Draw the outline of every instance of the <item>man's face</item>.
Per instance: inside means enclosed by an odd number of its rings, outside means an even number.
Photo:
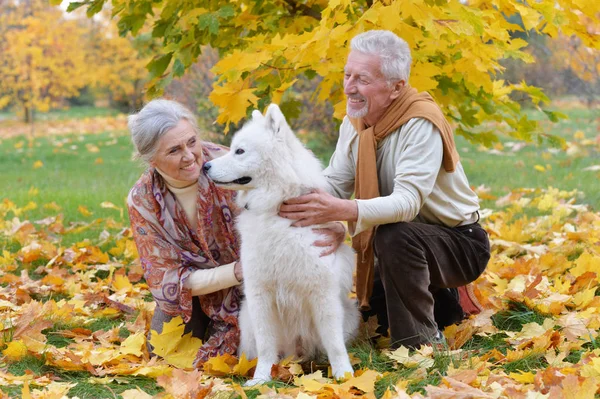
[[[375,124],[384,113],[386,109],[397,96],[398,98],[399,90],[404,84],[402,80],[389,87],[386,80],[381,71],[380,64],[380,56],[372,55],[352,50],[349,55],[345,66],[344,91],[347,97],[347,112],[348,116],[356,118],[363,118],[364,122],[371,126]]]

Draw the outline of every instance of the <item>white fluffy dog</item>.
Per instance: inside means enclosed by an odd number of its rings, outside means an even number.
[[[278,106],[271,103],[265,117],[258,111],[252,112],[252,119],[234,136],[229,153],[206,164],[205,168],[209,177],[222,187],[239,191],[237,198],[238,205],[244,209],[238,217],[237,225],[241,238],[241,257],[244,279],[245,300],[240,311],[241,342],[240,353],[244,352],[250,358],[259,357],[254,377],[246,385],[252,385],[271,380],[271,366],[277,363],[280,357],[298,354],[299,347],[304,355],[312,356],[318,351],[326,351],[335,378],[342,378],[347,373],[353,373],[345,343],[355,335],[359,322],[359,315],[355,302],[347,296],[351,290],[354,259],[353,251],[344,244],[333,254],[320,258],[321,249],[312,244],[323,237],[313,231],[314,227],[293,227],[290,220],[278,216],[278,208],[284,200],[308,193],[312,189],[325,187],[326,183],[321,174],[321,165],[311,152],[306,149],[291,130]]]

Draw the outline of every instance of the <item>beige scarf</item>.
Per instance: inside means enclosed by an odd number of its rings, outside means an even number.
[[[453,172],[459,157],[455,146],[452,129],[444,116],[442,111],[427,92],[420,92],[406,84],[403,88],[398,98],[391,103],[384,114],[374,126],[366,127],[362,119],[349,118],[359,135],[358,155],[355,182],[355,199],[362,199],[376,198],[380,196],[376,164],[376,150],[379,142],[413,118],[421,118],[430,121],[441,133],[443,145],[443,167],[448,172]],[[374,229],[370,228],[353,237],[353,248],[358,252],[357,261],[357,276],[356,289],[360,307],[364,310],[369,310],[369,299],[372,293],[373,281],[374,258],[372,242]]]

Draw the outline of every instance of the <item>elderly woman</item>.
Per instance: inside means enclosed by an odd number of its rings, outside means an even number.
[[[239,343],[238,312],[241,292],[239,285],[242,280],[238,241],[234,228],[234,217],[239,213],[234,201],[235,192],[219,189],[203,172],[203,164],[227,152],[226,148],[199,140],[194,115],[178,102],[161,99],[150,101],[138,114],[129,116],[129,127],[137,156],[149,166],[130,191],[128,204],[131,226],[146,280],[157,305],[151,324],[151,329],[161,332],[164,323],[180,315],[186,324],[185,333],[190,332],[204,342],[197,355],[194,364],[199,365],[212,356],[225,353],[235,354]],[[325,237],[314,244],[325,248],[323,255],[333,252],[344,239],[345,229],[339,226],[323,231]]]
[[[237,211],[234,201],[234,192],[219,189],[202,172],[203,163],[228,152],[225,148],[213,144],[200,142],[194,115],[179,103],[167,100],[155,100],[148,103],[138,114],[129,116],[129,128],[137,154],[149,167],[135,184],[128,197],[129,213],[133,234],[148,285],[157,305],[150,328],[160,332],[164,322],[180,315],[186,324],[186,333],[191,331],[194,336],[203,339],[204,343],[197,355],[195,363],[200,363],[217,354],[228,353],[235,354],[239,341],[237,316],[240,296],[241,266],[238,260],[238,239],[234,231],[233,218]],[[206,332],[211,336],[205,341]]]

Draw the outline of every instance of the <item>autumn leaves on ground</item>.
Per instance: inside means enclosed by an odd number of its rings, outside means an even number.
[[[356,377],[338,383],[328,378],[326,367],[298,363],[288,358],[272,371],[275,381],[263,387],[243,388],[243,382],[252,372],[254,361],[226,356],[211,359],[201,371],[189,368],[200,341],[187,336],[180,340],[183,326],[175,320],[150,341],[163,357],[149,357],[145,343],[154,304],[144,281],[124,209],[124,196],[141,169],[129,160],[131,150],[122,119],[105,116],[101,122],[93,118],[41,124],[32,140],[21,134],[19,124],[0,130],[0,167],[6,172],[2,178],[3,199],[0,205],[0,397],[47,398],[115,398],[292,397],[347,398],[351,397],[524,398],[595,398],[600,392],[600,218],[597,189],[600,137],[595,119],[566,123],[556,133],[567,139],[564,148],[552,149],[505,142],[487,150],[459,140],[463,162],[484,203],[483,222],[492,239],[493,255],[486,273],[477,281],[476,292],[486,311],[444,331],[448,347],[415,351],[386,349],[385,339],[370,343],[365,339],[374,328],[373,323],[362,326],[362,339],[355,342],[350,350]],[[513,174],[515,180],[524,182],[521,188],[512,187],[502,173]]]

